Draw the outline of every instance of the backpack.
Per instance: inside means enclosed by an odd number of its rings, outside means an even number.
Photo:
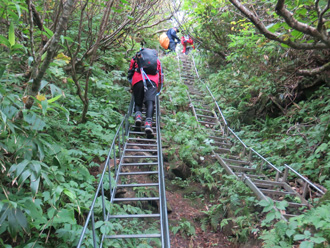
[[[158,73],[157,66],[158,55],[156,50],[145,48],[144,48],[137,52],[135,57],[138,67],[138,69],[140,72],[142,67],[143,69],[146,74],[155,75]]]
[[[168,49],[169,45],[170,42],[168,37],[166,33],[164,33],[160,35],[159,40],[160,44],[165,50]]]

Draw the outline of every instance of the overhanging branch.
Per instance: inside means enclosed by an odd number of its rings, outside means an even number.
[[[260,19],[256,16],[248,9],[238,0],[230,0],[231,3],[243,14],[247,17],[264,36],[269,39],[276,41],[289,46],[292,48],[300,50],[324,49],[330,49],[330,39],[322,34],[321,34],[314,28],[309,28],[304,26],[297,22],[291,17],[291,13],[284,8],[284,0],[279,0],[279,1],[276,7],[277,11],[282,15],[286,17],[292,26],[293,28],[298,27],[297,31],[298,30],[305,30],[305,33],[312,34],[316,33],[316,38],[318,38],[323,42],[311,43],[299,43],[273,33],[268,30]]]
[[[296,73],[300,74],[298,75],[311,76],[318,74],[327,70],[330,69],[330,62],[327,63],[320,67],[312,69],[308,69],[300,70]]]

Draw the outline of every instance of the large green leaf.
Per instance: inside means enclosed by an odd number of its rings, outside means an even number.
[[[58,95],[46,101],[49,103],[52,103],[59,99],[61,96],[62,98],[62,95]]]
[[[43,130],[46,125],[46,123],[38,116],[35,113],[31,112],[23,111],[24,120],[29,124],[31,124],[26,128],[39,131]]]
[[[16,177],[19,177],[23,171],[24,171],[26,167],[30,162],[29,160],[24,160],[18,164],[14,167],[15,166],[12,166],[9,172],[13,171],[11,170],[16,170]]]
[[[8,47],[12,46],[11,45],[11,44],[8,39],[1,35],[0,36],[0,44],[2,44]]]
[[[14,46],[15,44],[15,33],[14,26],[13,22],[11,22],[9,28],[8,39],[11,46]]]
[[[34,171],[31,175],[30,180],[30,187],[32,191],[32,192],[35,196],[37,194],[40,182],[40,176],[38,177]]]
[[[76,220],[74,216],[74,212],[73,209],[61,209],[55,216],[53,220],[53,222],[54,224],[59,223],[64,224],[62,223],[76,224]]]
[[[304,241],[300,244],[299,248],[313,248],[314,246],[313,242],[308,241]]]
[[[9,202],[5,204],[0,212],[1,213],[0,224],[1,226],[7,220],[6,224],[8,225],[8,230],[12,238],[16,238],[17,235],[20,230],[28,231],[29,228],[27,220],[24,214],[20,208],[18,207],[17,203],[11,201],[7,201]]]

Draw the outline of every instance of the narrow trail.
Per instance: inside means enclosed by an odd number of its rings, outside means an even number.
[[[208,130],[209,138],[213,140],[213,154],[229,175],[235,176],[238,180],[242,180],[254,193],[259,199],[274,203],[274,209],[280,213],[282,219],[286,221],[292,217],[300,215],[312,208],[313,199],[321,196],[325,193],[317,186],[304,177],[288,165],[284,165],[284,171],[279,169],[256,151],[252,147],[248,147],[229,126],[218,104],[208,86],[199,80],[199,76],[192,57],[188,56],[180,55],[180,59],[182,62],[182,77],[184,82],[188,87],[188,94],[192,111],[197,121]],[[278,207],[284,199],[287,206],[285,210]]]
[[[201,199],[192,199],[188,197],[192,192],[187,193],[185,189],[181,189],[176,186],[171,186],[171,182],[167,182],[168,188],[166,196],[170,207],[171,207],[171,211],[168,216],[170,226],[174,227],[186,221],[192,223],[195,229],[195,235],[189,236],[185,233],[179,232],[174,235],[172,231],[170,234],[171,246],[177,248],[202,248],[217,247],[221,248],[234,247],[238,247],[230,242],[225,235],[218,231],[213,231],[210,227],[206,227],[206,230],[203,230],[201,226],[201,219],[206,216],[202,211],[207,211],[206,204],[201,202]],[[201,188],[201,185],[197,184],[188,186],[191,188],[196,189]]]
[[[202,186],[194,183],[188,187],[191,191],[196,189],[195,195],[203,195],[204,201],[190,195],[193,191],[188,192],[169,182],[165,182],[163,154],[160,119],[160,108],[158,96],[156,99],[156,121],[154,125],[154,137],[146,139],[143,127],[134,126],[132,119],[134,100],[132,99],[128,112],[119,127],[111,146],[110,151],[100,176],[100,181],[78,245],[78,248],[87,240],[94,247],[102,247],[105,242],[107,247],[160,247],[167,248],[171,246],[176,248],[241,247],[230,242],[226,236],[218,230],[214,231],[207,225],[202,229],[203,212],[211,205],[203,191],[197,192]],[[217,160],[229,175],[233,175],[238,180],[242,180],[260,200],[264,200],[273,204],[273,208],[280,213],[283,220],[287,220],[291,217],[299,215],[312,207],[311,201],[315,197],[320,197],[324,192],[289,166],[285,164],[285,171],[280,170],[252,148],[247,146],[228,125],[219,106],[208,87],[200,81],[199,76],[192,57],[180,54],[179,58],[181,63],[181,79],[187,86],[187,96],[190,102],[190,108],[201,127],[206,129],[213,146],[213,152],[208,156],[213,160]],[[277,204],[284,200],[289,204],[285,210],[277,208]],[[101,202],[102,210],[95,208],[97,201]],[[248,243],[246,247],[254,247]]]

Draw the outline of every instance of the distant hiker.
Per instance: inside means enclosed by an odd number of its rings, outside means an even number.
[[[174,51],[175,53],[176,45],[176,44],[180,42],[180,40],[177,35],[176,33],[178,32],[178,33],[180,32],[178,28],[176,27],[172,27],[174,28],[169,29],[166,34],[167,34],[168,37],[170,42],[169,45],[170,52]],[[178,41],[175,41],[176,40]]]
[[[195,48],[193,44],[193,41],[191,37],[188,36],[190,35],[185,35],[181,37],[181,44],[183,45],[183,49],[182,53],[188,54],[186,52],[187,43],[188,44],[190,44],[194,50]]]
[[[145,131],[147,138],[153,138],[152,121],[154,109],[155,98],[157,94],[161,90],[163,82],[161,64],[158,58],[157,51],[153,49],[143,48],[131,59],[128,74],[128,79],[131,83],[131,88],[133,92],[135,103],[135,125],[137,129],[140,129],[142,122],[142,108],[144,103],[146,108]]]

